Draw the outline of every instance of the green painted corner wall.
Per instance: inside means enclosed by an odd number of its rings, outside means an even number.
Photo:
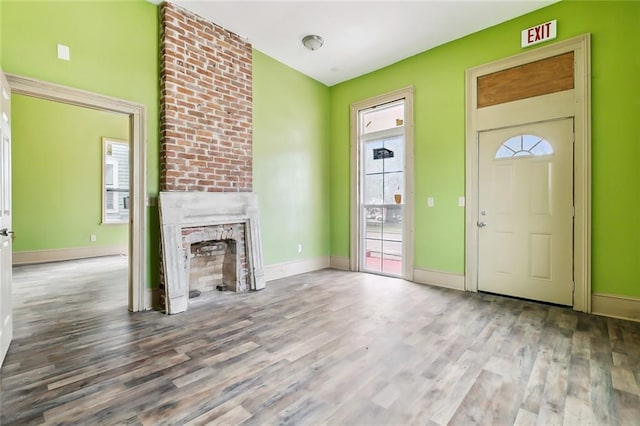
[[[457,197],[464,194],[465,98],[465,69],[520,53],[519,37],[522,29],[553,19],[558,19],[558,41],[589,32],[592,36],[592,198],[592,291],[636,297],[640,296],[640,288],[637,284],[640,273],[640,223],[636,219],[640,204],[640,170],[637,166],[640,150],[640,130],[635,113],[640,110],[640,57],[636,54],[640,49],[640,2],[564,2],[559,3],[422,53],[380,70],[331,88],[331,255],[349,256],[349,104],[409,85],[415,86],[415,267],[459,273],[464,273],[464,210],[456,205]],[[429,195],[435,197],[435,207],[427,208],[426,199]]]
[[[97,246],[128,245],[128,227],[124,225],[101,225],[102,147],[102,137],[127,140],[129,136],[129,120],[127,116],[84,108],[14,94],[12,101],[12,140],[13,208],[14,252]],[[90,234],[96,234],[97,242],[90,242]],[[33,117],[38,117],[38,123],[34,126]]]
[[[142,103],[147,107],[147,179],[149,195],[156,195],[158,188],[159,157],[158,78],[158,11],[156,6],[142,0],[123,2],[100,1],[94,2],[2,1],[2,37],[12,42],[4,44],[1,54],[4,71]],[[255,136],[254,157],[255,189],[260,199],[266,264],[270,264],[329,255],[329,195],[328,174],[329,88],[256,51],[254,61]],[[148,282],[152,287],[157,281],[159,224],[156,208],[150,208],[147,245],[149,272]],[[67,44],[71,50],[71,62],[56,59],[56,43]],[[19,120],[24,111],[16,110],[13,118]],[[297,253],[297,243],[303,244],[303,253]]]
[[[158,191],[159,157],[159,30],[158,7],[144,0],[112,1],[13,1],[2,0],[2,46],[1,55],[2,67],[5,72],[21,75],[115,97],[143,104],[146,108],[147,158],[147,182],[149,195],[156,195]],[[157,207],[148,208],[149,225],[147,231],[147,261],[148,269],[147,284],[154,287],[158,281],[158,260],[159,233]],[[57,43],[70,46],[71,60],[65,61],[57,59]],[[12,119],[21,119],[14,114]]]
[[[329,145],[329,88],[254,49],[253,54],[253,73],[254,129],[253,140],[254,168],[254,189],[259,199],[264,259],[267,265],[329,255]],[[296,252],[298,243],[303,244],[303,253]]]

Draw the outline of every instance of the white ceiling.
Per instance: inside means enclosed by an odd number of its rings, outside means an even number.
[[[171,0],[175,3],[245,38],[258,50],[329,86],[365,74],[426,50],[548,5],[558,0],[510,0],[494,1],[478,0],[456,1],[449,0],[433,1],[269,1]],[[317,34],[324,38],[324,46],[316,51],[309,51],[300,42],[306,34]],[[520,34],[514,32],[513,37],[519,41]]]

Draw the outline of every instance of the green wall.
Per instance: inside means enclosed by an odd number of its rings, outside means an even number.
[[[145,104],[147,116],[147,182],[149,195],[154,195],[158,192],[159,124],[159,70],[158,59],[159,27],[157,6],[143,0],[113,1],[12,1],[2,0],[2,66],[4,71]],[[149,225],[147,232],[148,264],[148,285],[157,284],[159,235],[156,207],[148,209]],[[71,61],[57,60],[57,43],[68,45],[71,51]],[[23,190],[20,186],[14,186],[14,195]],[[17,114],[13,113],[13,119],[22,120]]]
[[[158,189],[159,123],[158,39],[159,35],[157,7],[143,0],[119,2],[108,1],[88,2],[27,2],[2,0],[2,38],[11,41],[2,46],[2,63],[4,71],[143,103],[147,109],[147,181],[149,194],[155,195]],[[270,264],[329,255],[329,195],[328,174],[329,88],[281,64],[258,52],[254,52],[254,117],[254,186],[260,200],[265,263]],[[159,233],[156,207],[149,210],[148,245],[149,285],[157,283]],[[71,61],[61,61],[56,58],[56,43],[70,45]],[[14,120],[28,121],[23,112],[19,109],[14,112]],[[19,179],[15,179],[15,193],[27,191]],[[50,235],[50,245],[62,244],[59,238]],[[15,199],[15,209],[20,210],[23,200]],[[297,253],[297,243],[303,244],[303,253]],[[81,242],[87,232],[83,226]]]
[[[558,19],[559,40],[588,32],[592,33],[593,167],[593,291],[640,297],[640,288],[635,284],[640,271],[640,223],[635,219],[640,203],[640,169],[636,165],[640,147],[640,132],[633,121],[640,108],[640,55],[640,2],[581,2],[565,1],[428,51],[362,77],[328,88],[255,51],[254,62],[254,187],[260,198],[266,265],[322,255],[349,256],[349,105],[353,102],[410,85],[415,86],[415,267],[461,273],[464,268],[464,210],[456,205],[457,197],[464,194],[464,70],[520,52],[519,37],[521,29],[552,19]],[[157,194],[159,145],[158,134],[158,7],[143,0],[75,2],[53,1],[28,2],[3,0],[0,4],[1,65],[5,71],[143,103],[147,109],[147,179],[150,195]],[[158,223],[156,207],[149,209],[148,258],[151,285],[157,282]],[[70,45],[71,62],[56,59],[56,43]],[[428,195],[437,200],[434,208],[425,207]],[[295,252],[298,242],[305,246],[302,255]]]
[[[254,163],[254,189],[259,198],[262,230],[262,238],[265,263],[271,264],[320,256],[329,256],[329,145],[329,88],[255,50],[253,54],[254,96],[254,137],[253,141]],[[303,244],[303,253],[297,253],[297,243]]]
[[[16,237],[13,246],[14,252],[91,246],[128,245],[128,230],[126,225],[101,225],[102,149],[102,136],[126,140],[129,136],[129,121],[128,116],[82,108],[14,94],[12,101],[12,119],[13,211],[13,228]],[[90,242],[90,234],[96,234],[97,242]],[[36,126],[33,121],[33,116],[39,118]]]
[[[637,284],[640,273],[640,222],[636,219],[640,205],[640,170],[637,166],[640,150],[640,136],[637,115],[640,110],[640,25],[640,2],[562,2],[425,52],[388,67],[331,88],[331,255],[349,256],[349,103],[411,85],[415,86],[415,267],[459,273],[464,273],[464,210],[456,205],[457,197],[464,194],[465,98],[465,72],[468,68],[520,53],[520,30],[553,19],[558,19],[558,41],[585,33],[592,33],[592,162],[593,172],[592,279],[593,291],[639,297],[640,288]],[[435,197],[435,207],[426,208],[427,196]]]

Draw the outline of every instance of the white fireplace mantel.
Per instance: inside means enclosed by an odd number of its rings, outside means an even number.
[[[160,219],[162,238],[166,313],[171,314],[183,312],[187,309],[189,296],[189,285],[187,271],[187,258],[183,249],[182,228],[241,223],[245,225],[245,240],[248,271],[249,290],[260,290],[265,288],[265,283],[258,213],[257,195],[253,193],[239,192],[160,192],[159,199]]]

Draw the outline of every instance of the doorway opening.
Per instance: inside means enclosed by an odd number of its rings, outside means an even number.
[[[467,70],[466,158],[465,287],[467,291],[486,291],[572,306],[575,311],[591,312],[591,221],[590,58],[590,38],[588,34],[539,48],[508,58]]]
[[[43,272],[43,281],[51,280],[48,291],[41,294],[43,304],[48,294],[55,299],[55,289],[63,286],[55,271],[67,265],[67,280],[76,282],[88,275],[84,269],[70,265],[92,265],[96,273],[113,271],[112,298],[119,298],[122,310],[128,307],[127,295],[128,257],[130,234],[128,200],[131,192],[130,176],[129,136],[130,118],[124,114],[104,111],[18,94],[12,94],[12,134],[14,142],[12,154],[13,186],[13,230],[16,237],[13,242],[13,265],[19,270],[18,265],[39,265],[38,270]],[[74,262],[72,260],[90,258],[98,260],[90,263]],[[96,306],[105,303],[105,298],[92,298]],[[106,296],[104,292],[95,295]],[[34,118],[39,124],[34,126]],[[14,290],[19,291],[16,283]]]
[[[351,262],[352,270],[412,279],[412,204],[413,200],[412,181],[412,89],[401,91],[352,105],[352,168],[355,172],[354,181],[354,208],[352,212],[352,243]]]
[[[128,216],[127,224],[129,229],[127,241],[128,261],[127,281],[128,295],[128,309],[133,312],[141,311],[151,308],[151,291],[145,287],[146,274],[145,236],[146,222],[146,189],[145,166],[146,114],[144,106],[132,102],[28,78],[7,74],[6,76],[11,89],[11,93],[99,111],[118,114],[127,116],[128,122],[128,140],[130,145],[129,174],[129,185],[127,198],[122,200],[122,205],[127,204]],[[97,193],[102,192],[99,186]],[[98,141],[101,147],[102,142]]]
[[[402,200],[405,184],[405,156],[404,99],[359,111],[361,182],[361,202],[360,206],[361,224],[360,236],[361,240],[361,271],[398,276],[402,276],[403,251],[402,247],[403,235],[403,207]]]

